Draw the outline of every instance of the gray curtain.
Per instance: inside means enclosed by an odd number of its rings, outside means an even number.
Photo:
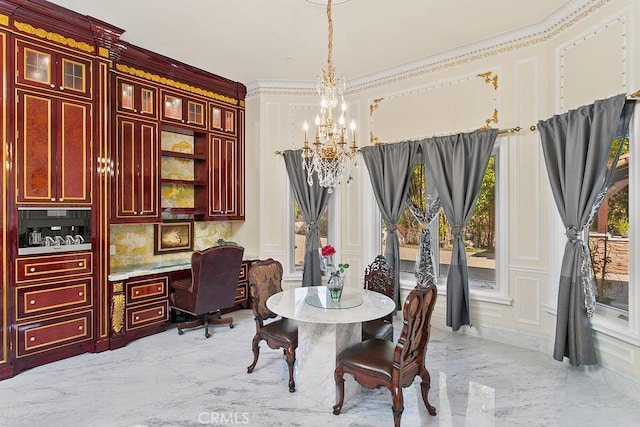
[[[421,171],[412,177],[410,189],[406,201],[407,206],[420,226],[421,230],[419,241],[419,246],[414,269],[414,274],[416,278],[417,284],[423,286],[427,283],[436,283],[437,279],[434,266],[434,253],[432,249],[432,243],[431,232],[429,228],[430,224],[437,216],[441,208],[441,204],[435,186],[433,178],[425,171],[426,166],[422,160],[422,167],[417,170]]]
[[[304,265],[302,287],[321,285],[321,261],[319,252],[320,244],[318,229],[318,222],[329,201],[331,194],[328,189],[317,184],[312,186],[308,186],[306,172],[303,168],[302,161],[302,150],[287,150],[283,153],[288,176],[296,199],[300,207],[307,226],[305,245]]]
[[[397,308],[401,308],[399,296],[399,277],[400,268],[399,245],[396,226],[404,207],[404,203],[408,194],[412,170],[419,145],[415,143],[397,143],[393,144],[363,147],[361,151],[370,176],[374,194],[387,230],[385,256],[393,271],[395,277],[394,298]]]
[[[471,325],[468,273],[464,237],[464,228],[473,213],[485,172],[497,134],[498,129],[488,129],[469,133],[429,138],[422,142],[422,148],[426,156],[426,163],[434,180],[444,212],[450,225],[453,238],[453,245],[447,281],[447,303],[446,324],[456,331],[463,325]]]
[[[595,303],[588,245],[582,238],[584,231],[594,217],[606,191],[607,165],[612,144],[625,103],[625,95],[618,95],[539,122],[537,128],[540,134],[551,189],[566,232],[567,241],[562,262],[559,283],[556,330],[553,358],[560,361],[567,357],[573,366],[597,364],[590,319]]]

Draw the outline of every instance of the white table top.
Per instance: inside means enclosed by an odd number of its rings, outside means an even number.
[[[334,324],[362,322],[382,317],[392,312],[395,307],[393,300],[377,292],[362,289],[358,290],[344,289],[341,299],[349,308],[320,308],[316,306],[319,302],[327,307],[335,306],[330,300],[326,285],[317,287],[304,287],[291,289],[272,295],[266,302],[267,307],[275,313],[287,318],[305,322]],[[307,297],[315,299],[313,306],[306,301]],[[361,298],[362,303],[358,304]]]

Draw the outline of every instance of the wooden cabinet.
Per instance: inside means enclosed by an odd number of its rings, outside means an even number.
[[[112,290],[111,305],[111,336],[110,349],[121,347],[131,340],[154,333],[164,331],[169,318],[168,291],[169,276],[165,274],[149,275],[136,277],[120,281],[112,281],[111,286]]]
[[[192,128],[201,129],[206,129],[206,101],[198,100],[192,97],[181,95],[176,92],[162,90],[162,100],[161,119],[164,123],[171,124],[175,124]]]
[[[30,43],[22,40],[16,40],[16,56],[17,60],[16,67],[16,84],[21,85],[27,85],[48,92],[52,92],[67,96],[77,96],[91,99],[92,93],[92,60],[86,57],[53,48]]]
[[[157,119],[158,91],[157,87],[145,83],[134,79],[115,76],[115,107],[118,114],[130,114],[134,116],[143,117],[147,119]]]
[[[15,262],[16,277],[14,290],[15,312],[15,356],[14,365],[20,370],[49,361],[85,352],[91,348],[94,335],[93,281],[92,252],[74,254],[26,257],[18,257]]]
[[[159,220],[159,153],[157,124],[153,122],[142,121],[122,116],[117,116],[115,130],[115,182],[113,188],[113,207],[112,222],[153,222]]]
[[[236,135],[238,130],[237,113],[236,109],[215,103],[209,103],[210,131],[217,132],[223,132],[230,135]]]
[[[210,135],[209,158],[211,171],[209,177],[208,213],[209,219],[228,220],[244,220],[244,151],[243,143],[235,138],[224,136]]]
[[[18,203],[56,205],[90,205],[92,201],[92,170],[91,166],[92,154],[91,104],[84,101],[60,98],[38,93],[19,90],[17,94],[17,153],[16,172],[17,176],[16,197]]]

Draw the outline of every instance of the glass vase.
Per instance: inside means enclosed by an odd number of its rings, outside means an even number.
[[[331,300],[334,301],[338,301],[340,300],[344,285],[344,278],[337,272],[332,272],[328,280],[327,287],[329,291]]]

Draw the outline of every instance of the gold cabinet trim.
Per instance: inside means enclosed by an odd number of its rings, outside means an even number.
[[[141,78],[168,86],[183,90],[188,92],[234,105],[238,105],[238,101],[237,99],[225,96],[206,90],[183,83],[141,70],[121,64],[116,64],[116,70]]]
[[[8,15],[0,14],[0,25],[8,26],[9,22],[9,18]]]
[[[49,32],[41,28],[36,28],[29,24],[15,21],[14,25],[17,29],[25,33],[29,34],[73,48],[90,53],[95,51],[94,47],[84,42],[79,42],[71,38],[66,37],[60,34]]]

